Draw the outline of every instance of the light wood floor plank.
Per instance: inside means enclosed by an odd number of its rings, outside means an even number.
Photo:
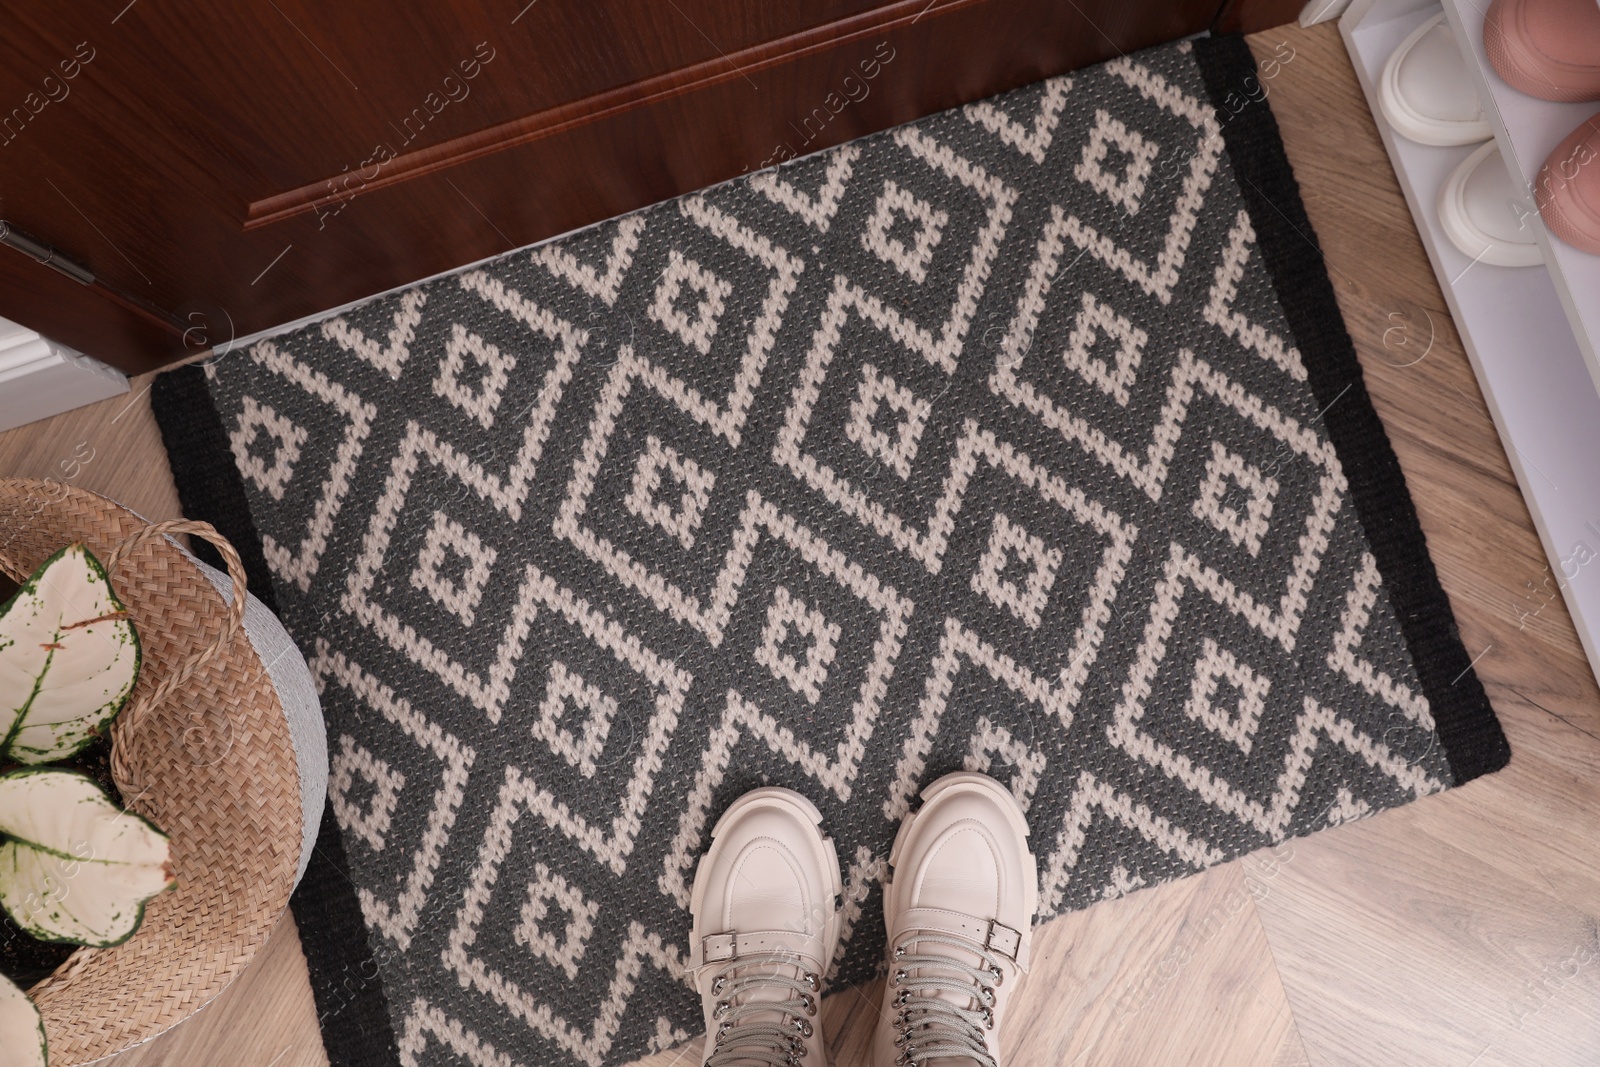
[[[1600,696],[1561,601],[1532,593],[1548,575],[1544,556],[1412,225],[1396,211],[1403,201],[1335,32],[1287,33],[1298,54],[1269,85],[1291,162],[1295,165],[1375,402],[1396,447],[1463,638],[1511,739],[1515,759],[1506,771],[1440,796],[1299,842],[1258,909],[1311,1063],[1322,1065],[1588,1064],[1600,1057],[1600,947],[1594,940],[1600,893]]]

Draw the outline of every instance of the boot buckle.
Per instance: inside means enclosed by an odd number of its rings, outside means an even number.
[[[1021,948],[1023,934],[996,921],[990,920],[983,943],[984,948],[1015,961]]]

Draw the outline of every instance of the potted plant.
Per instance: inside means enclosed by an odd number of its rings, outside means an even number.
[[[114,592],[104,567],[87,547],[77,542],[55,553],[29,577],[0,610],[0,907],[14,925],[43,942],[104,948],[123,943],[139,929],[148,900],[174,886],[169,839],[146,818],[121,808],[95,779],[81,770],[51,765],[73,759],[109,736],[109,726],[133,694],[142,660],[135,623]],[[47,1063],[46,1033],[39,1012],[22,988],[0,975],[0,1048],[7,1050],[6,1062],[41,1067]]]

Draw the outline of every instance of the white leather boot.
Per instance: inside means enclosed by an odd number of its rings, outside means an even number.
[[[726,811],[713,830],[711,847],[698,866],[692,896],[691,969],[702,1000],[708,1034],[701,1067],[826,1067],[827,1061],[819,1013],[821,983],[837,946],[841,875],[833,842],[821,834],[819,810],[801,795],[785,788],[762,788],[743,795]]]
[[[1028,965],[1031,929],[1037,906],[1037,864],[1027,847],[1028,828],[1020,807],[1007,789],[988,776],[963,771],[940,778],[923,791],[921,809],[908,816],[897,835],[883,892],[888,932],[888,980],[873,1047],[873,1067],[1000,1067],[999,1037],[1001,1021]]]

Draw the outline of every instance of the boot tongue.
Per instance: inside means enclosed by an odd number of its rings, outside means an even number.
[[[763,846],[754,846],[741,856],[740,893],[726,915],[727,930],[743,932],[738,935],[739,952],[757,956],[780,955],[778,959],[753,959],[734,973],[739,979],[750,979],[762,975],[775,975],[802,980],[806,970],[801,954],[815,952],[814,940],[806,929],[775,930],[769,925],[772,916],[806,916],[808,903],[789,865],[778,852]],[[740,995],[738,1003],[780,1003],[794,999],[787,1007],[799,1010],[796,991],[784,983],[759,985]],[[743,1022],[784,1022],[784,1011],[776,1007],[773,1012],[745,1016]],[[767,856],[758,862],[751,857]]]
[[[738,1025],[762,1023],[784,1024],[791,1013],[801,1011],[797,995],[792,987],[776,982],[754,985],[729,1003],[742,1004],[771,1003],[775,1005],[771,1011],[744,1015]],[[798,964],[767,962],[752,962],[730,976],[730,981],[752,979],[762,975],[770,976],[775,975],[802,980],[803,970]]]
[[[988,965],[972,935],[972,925],[980,921],[977,917],[998,915],[1002,903],[1001,866],[990,834],[970,825],[955,827],[939,837],[936,845],[938,860],[918,873],[912,907],[900,917],[906,924],[901,940],[922,935],[936,940],[917,940],[908,951],[982,972]],[[978,1001],[979,984],[961,967],[924,966],[906,969],[919,977],[936,977],[958,986],[960,990],[930,989],[918,990],[918,995],[970,1013],[987,1007]],[[935,1067],[976,1067],[986,1059],[967,1055],[956,1055],[925,1061]],[[927,1046],[941,1044],[938,1027],[925,1031]],[[960,916],[967,921],[952,928],[949,917]],[[957,1047],[963,1027],[955,1033]],[[911,1042],[918,1044],[915,1033]]]
[[[907,951],[919,955],[940,956],[981,970],[986,964],[976,952],[953,947],[942,942],[919,942],[911,942]],[[920,995],[948,1003],[963,1010],[974,1011],[984,1006],[977,999],[975,985],[970,995],[943,989],[925,991]],[[960,970],[937,967],[907,968],[909,975],[961,980],[967,977]],[[925,1061],[924,1067],[983,1067],[978,1061],[970,1057],[956,1056]],[[927,1040],[937,1042],[941,1027],[936,1026],[926,1030],[917,1030],[918,1035],[926,1035]]]

